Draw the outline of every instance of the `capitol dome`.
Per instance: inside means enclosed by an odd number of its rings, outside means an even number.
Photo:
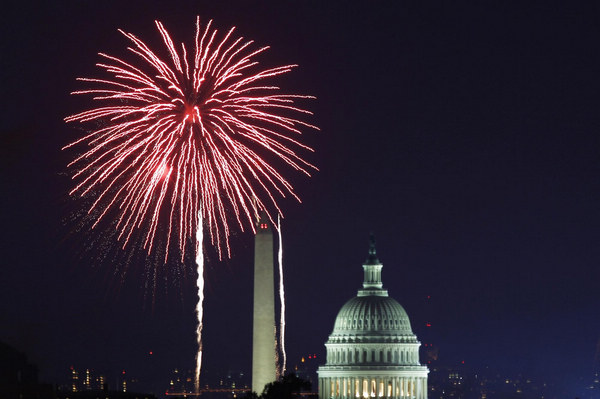
[[[332,334],[329,338],[341,337],[353,338],[357,336],[369,335],[370,336],[387,336],[391,339],[409,339],[414,336],[412,332],[410,322],[407,314],[403,307],[395,300],[387,296],[373,296],[358,296],[349,300],[341,309],[337,316]]]
[[[325,365],[319,367],[319,399],[342,399],[375,397],[401,399],[427,399],[427,380],[428,368],[419,363],[419,351],[420,343],[412,331],[409,318],[404,308],[384,290],[381,278],[382,263],[377,259],[374,239],[372,237],[368,258],[363,265],[364,275],[363,288],[358,290],[357,296],[346,302],[338,313],[333,330],[325,345],[327,349],[327,360]]]

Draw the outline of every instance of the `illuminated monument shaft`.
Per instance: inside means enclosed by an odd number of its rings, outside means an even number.
[[[274,302],[274,278],[273,239],[272,231],[267,218],[263,214],[260,219],[255,239],[254,302],[253,329],[252,386],[252,390],[260,394],[266,384],[276,379],[276,354],[275,331]]]

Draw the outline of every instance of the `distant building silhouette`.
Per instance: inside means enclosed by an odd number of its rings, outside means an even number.
[[[26,399],[49,398],[53,398],[52,387],[50,384],[40,384],[38,380],[38,367],[29,362],[25,354],[19,351],[10,345],[0,342],[0,398],[5,399]]]
[[[316,354],[312,353],[301,357],[299,361],[294,365],[292,369],[294,374],[300,378],[307,381],[311,383],[312,390],[316,392],[317,390],[317,374],[318,362]]]

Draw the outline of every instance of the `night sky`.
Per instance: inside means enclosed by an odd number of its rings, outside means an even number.
[[[77,152],[60,150],[82,133],[62,119],[91,106],[91,99],[68,94],[82,87],[75,77],[97,75],[98,51],[125,56],[127,41],[116,29],[131,31],[155,47],[162,45],[152,21],[160,19],[178,42],[192,40],[196,14],[224,30],[235,24],[240,34],[272,49],[260,59],[265,65],[300,64],[281,83],[285,91],[316,95],[317,100],[308,104],[321,131],[306,130],[303,141],[317,150],[306,157],[321,169],[310,178],[286,170],[303,202],[282,201],[287,313],[287,348],[291,366],[309,352],[324,360],[324,345],[338,311],[361,285],[370,232],[375,232],[385,288],[406,308],[418,337],[429,321],[443,362],[529,375],[550,380],[558,379],[570,395],[581,394],[582,378],[589,378],[600,333],[600,212],[600,7],[592,2],[537,2],[485,5],[450,2],[413,5],[394,2],[232,1],[123,2],[111,1],[31,2],[9,6],[0,18],[0,77],[1,103],[0,180],[1,194],[0,340],[16,346],[40,367],[42,381],[61,382],[71,366],[114,372],[121,370],[156,381],[148,389],[165,389],[170,368],[193,368],[195,352],[195,265],[162,264],[139,253],[123,252],[105,231],[87,231],[81,217],[87,203],[68,197],[72,183],[66,165]],[[253,236],[247,232],[232,237],[232,258],[221,261],[209,250],[206,275],[204,368],[208,377],[222,375],[228,370],[251,370]],[[148,284],[147,270],[162,269],[156,290]]]

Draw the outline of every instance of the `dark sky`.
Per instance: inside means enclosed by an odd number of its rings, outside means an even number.
[[[100,231],[88,232],[80,222],[85,203],[68,198],[71,183],[66,165],[75,153],[60,149],[81,133],[63,122],[64,117],[90,107],[90,99],[68,95],[80,87],[74,78],[94,75],[99,50],[120,56],[128,42],[116,30],[121,27],[160,48],[153,20],[160,19],[178,42],[192,40],[196,14],[224,29],[236,25],[240,34],[272,47],[263,60],[268,64],[300,64],[282,83],[286,91],[313,94],[319,99],[309,104],[320,132],[306,131],[305,141],[317,150],[307,157],[321,169],[311,178],[289,174],[303,202],[283,201],[289,359],[292,364],[308,352],[321,356],[338,310],[360,287],[370,231],[376,233],[385,287],[406,309],[418,336],[428,320],[444,361],[531,375],[538,378],[559,379],[571,395],[580,394],[580,377],[589,377],[600,332],[599,248],[600,158],[600,9],[592,2],[537,2],[485,5],[456,2],[418,4],[386,2],[240,1],[117,2],[63,1],[17,3],[3,11],[0,35],[2,109],[0,155],[1,197],[0,338],[26,352],[40,367],[45,381],[60,381],[70,365],[112,371],[121,369],[163,380],[171,367],[192,368],[194,360],[194,265],[169,265],[153,296],[144,271],[163,266],[139,254],[130,257]],[[247,233],[233,237],[231,259],[221,262],[211,253],[206,261],[205,362],[206,375],[219,375],[229,368],[250,371],[252,236]]]

